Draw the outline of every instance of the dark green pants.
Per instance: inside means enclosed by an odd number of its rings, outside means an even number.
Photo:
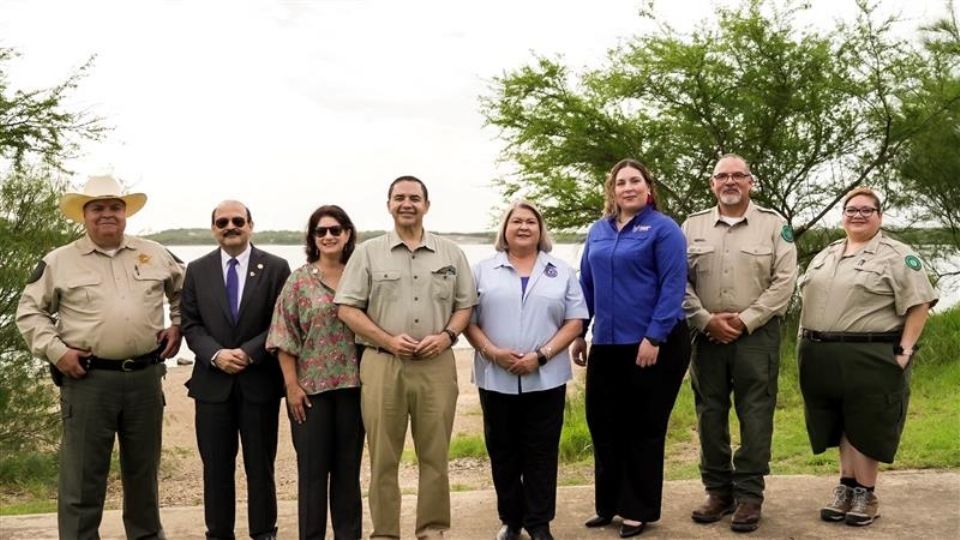
[[[151,539],[164,538],[159,516],[158,473],[161,450],[161,436],[164,401],[161,380],[166,368],[161,364],[133,372],[90,370],[82,380],[66,378],[60,394],[63,422],[58,511],[59,537],[74,539],[98,539],[112,451],[115,437],[119,439],[119,453],[123,490],[123,518],[127,539]]]
[[[700,468],[703,484],[708,492],[723,495],[731,495],[742,501],[763,501],[764,475],[768,473],[779,367],[780,319],[776,317],[765,325],[729,344],[712,343],[702,334],[698,333],[695,340],[691,365],[691,380],[695,399],[701,448]],[[740,427],[740,447],[732,453],[729,426],[729,413],[731,392]]]

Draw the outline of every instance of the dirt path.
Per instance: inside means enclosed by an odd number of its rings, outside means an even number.
[[[883,473],[879,488],[882,518],[870,527],[858,528],[821,522],[818,518],[818,508],[830,495],[834,479],[814,476],[775,476],[769,478],[762,527],[750,536],[730,532],[728,518],[712,525],[696,525],[689,518],[689,512],[703,497],[698,481],[668,481],[665,486],[663,516],[660,522],[651,525],[642,537],[699,538],[821,538],[842,536],[853,539],[938,538],[950,539],[960,537],[960,473],[953,471],[903,471]],[[493,537],[499,527],[495,494],[489,490],[452,493],[453,526],[447,538],[462,539],[488,539]],[[552,529],[557,539],[616,539],[616,523],[600,531],[583,529],[581,522],[592,514],[592,486],[559,488],[557,514]],[[56,538],[56,516],[51,514],[0,518],[0,536],[5,540],[36,540]],[[202,507],[163,507],[162,517],[167,535],[171,540],[203,539]],[[280,505],[280,538],[296,538],[296,502],[283,500]],[[106,512],[100,532],[105,539],[124,538],[120,511]],[[406,495],[403,500],[402,529],[405,538],[413,538],[415,495]],[[239,506],[237,534],[241,539],[245,532],[245,511]],[[370,533],[369,511],[365,511],[364,532]]]

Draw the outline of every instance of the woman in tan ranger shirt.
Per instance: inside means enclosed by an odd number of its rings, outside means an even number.
[[[880,517],[878,498],[874,492],[880,461],[892,464],[904,425],[909,397],[910,365],[930,309],[938,300],[920,259],[909,246],[881,234],[882,211],[880,198],[869,188],[857,188],[844,197],[842,224],[847,237],[833,243],[815,257],[798,283],[803,303],[798,354],[800,385],[804,399],[807,430],[814,453],[821,453],[828,447],[840,446],[840,484],[834,488],[834,500],[821,509],[820,518],[864,527]]]

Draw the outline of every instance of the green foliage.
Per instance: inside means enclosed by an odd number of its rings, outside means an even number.
[[[93,62],[93,57],[72,74],[62,83],[52,88],[31,90],[13,90],[9,88],[5,65],[18,54],[13,49],[0,47],[0,160],[8,160],[15,170],[21,171],[31,163],[49,168],[62,169],[64,161],[77,155],[79,141],[86,139],[99,139],[105,131],[99,119],[84,112],[71,111],[64,108],[64,102],[70,91],[74,90]]]
[[[482,434],[457,434],[451,442],[448,455],[450,459],[467,458],[487,458],[487,452],[484,439]]]
[[[0,185],[0,251],[4,254],[0,261],[0,454],[47,446],[57,441],[59,423],[56,411],[56,393],[48,383],[46,363],[32,358],[15,324],[15,314],[19,298],[27,279],[45,253],[76,238],[80,230],[61,216],[56,203],[64,186],[49,177],[24,171],[8,173]]]
[[[715,204],[706,182],[718,155],[735,151],[750,161],[758,182],[753,197],[759,204],[777,210],[793,225],[798,240],[810,232],[850,188],[866,183],[876,186],[888,186],[892,161],[920,126],[897,121],[899,96],[916,84],[924,60],[919,52],[892,37],[890,20],[876,22],[871,8],[863,4],[857,22],[840,24],[827,33],[798,29],[793,20],[804,7],[792,3],[752,0],[734,9],[718,8],[714,23],[703,22],[691,35],[683,35],[666,26],[649,35],[638,35],[611,52],[604,68],[580,73],[571,72],[560,60],[541,57],[494,80],[490,93],[480,99],[487,123],[499,129],[506,144],[502,157],[514,169],[498,182],[507,198],[520,194],[539,202],[555,228],[580,228],[597,218],[602,211],[602,185],[606,171],[618,160],[631,155],[644,161],[658,178],[659,206],[681,220],[694,211]],[[801,257],[820,250],[821,242],[803,243]],[[928,110],[918,113],[925,121],[932,112]]]

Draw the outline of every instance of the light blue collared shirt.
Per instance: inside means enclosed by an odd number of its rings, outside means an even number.
[[[521,277],[509,261],[506,253],[500,252],[492,257],[476,264],[473,269],[480,299],[473,313],[473,322],[479,326],[494,345],[524,353],[535,351],[550,340],[567,319],[588,319],[589,313],[575,271],[563,261],[543,252],[539,253],[528,282],[525,294],[521,293]],[[481,356],[479,350],[475,354],[473,381],[482,389],[507,394],[515,394],[547,390],[561,386],[572,378],[569,352],[565,349],[557,353],[547,364],[530,374],[522,376],[514,375]]]

